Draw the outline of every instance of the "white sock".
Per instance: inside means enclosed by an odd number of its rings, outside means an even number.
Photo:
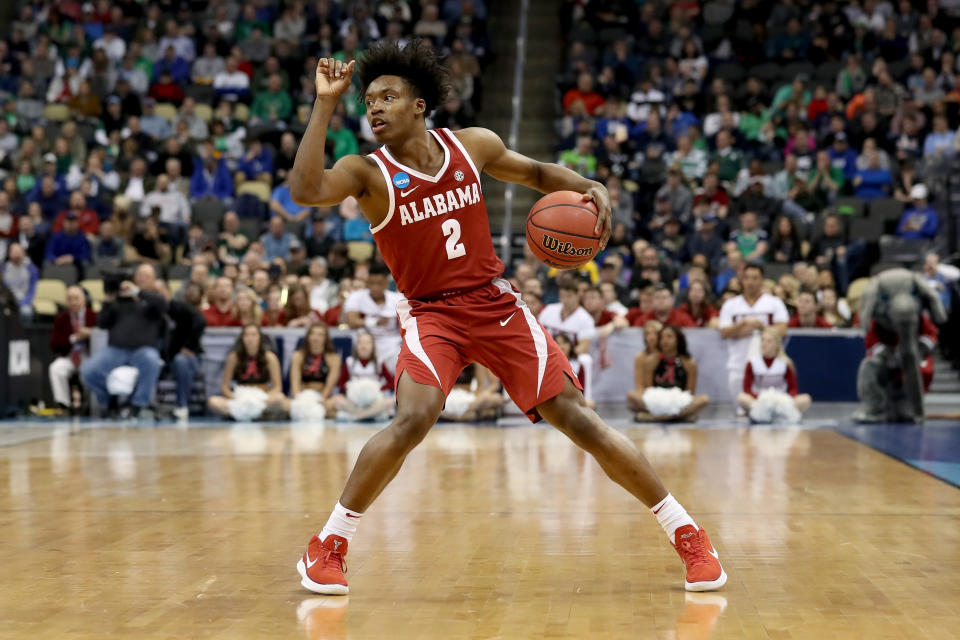
[[[328,535],[333,534],[344,538],[348,543],[351,542],[357,530],[357,525],[363,514],[358,513],[347,509],[338,502],[325,525],[319,535],[321,541],[325,540]]]
[[[651,511],[655,516],[671,542],[675,542],[675,531],[680,527],[687,525],[692,525],[698,528],[695,522],[675,498],[669,493],[665,498],[652,508]]]

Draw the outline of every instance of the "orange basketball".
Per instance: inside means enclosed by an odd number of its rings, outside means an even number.
[[[598,213],[593,200],[584,201],[582,194],[572,191],[558,191],[546,195],[536,202],[528,215],[526,226],[527,243],[535,256],[549,266],[564,270],[575,269],[594,259],[600,248],[601,237],[595,230]]]

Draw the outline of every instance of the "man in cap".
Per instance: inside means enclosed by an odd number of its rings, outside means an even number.
[[[929,206],[928,200],[929,194],[926,185],[919,183],[913,186],[910,193],[913,206],[904,212],[898,225],[897,234],[900,238],[907,240],[917,240],[934,239],[937,233],[938,225],[938,218],[936,210]]]

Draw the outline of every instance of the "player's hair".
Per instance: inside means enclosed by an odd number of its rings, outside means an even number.
[[[572,279],[566,279],[560,283],[558,287],[560,291],[571,291],[579,294],[579,287],[576,280]]]
[[[744,274],[748,270],[755,270],[760,273],[761,277],[764,276],[764,269],[761,264],[753,263],[747,263],[743,268]]]
[[[431,43],[423,39],[413,39],[404,46],[392,42],[382,41],[373,45],[365,51],[363,59],[358,64],[358,75],[362,86],[361,95],[365,95],[368,87],[377,78],[384,75],[394,75],[403,78],[411,88],[414,96],[425,101],[425,116],[429,114],[445,100],[450,91],[451,85],[449,72],[436,54]]]
[[[599,285],[590,284],[585,290],[584,293],[585,294],[589,292],[594,292],[602,296],[602,291]]]
[[[310,345],[310,335],[313,331],[323,329],[325,336],[323,354],[333,354],[337,353],[334,347],[330,333],[329,328],[326,323],[320,322],[316,322],[308,327],[304,335],[302,345],[302,349],[304,356],[311,357],[319,354],[312,352]]]

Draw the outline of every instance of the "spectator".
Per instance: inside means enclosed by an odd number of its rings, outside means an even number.
[[[588,178],[592,178],[596,175],[597,165],[597,159],[593,152],[593,146],[592,139],[587,135],[577,137],[577,143],[575,148],[562,152],[559,158],[558,163]]]
[[[773,261],[780,263],[793,263],[802,259],[800,237],[796,225],[789,216],[780,216],[776,221],[770,248],[773,255]]]
[[[911,190],[912,207],[904,211],[897,228],[897,235],[901,238],[907,240],[923,240],[936,238],[938,226],[938,216],[936,210],[928,204],[928,190],[926,185],[918,183],[913,186]]]
[[[436,46],[446,41],[447,29],[446,23],[440,19],[437,4],[429,3],[424,3],[421,17],[414,27],[413,35],[417,37],[429,38]]]
[[[189,278],[174,295],[172,299],[181,302],[186,301],[187,284],[194,284],[198,286],[201,294],[201,306],[204,293],[207,289],[208,281],[210,278],[210,270],[204,258],[200,257],[192,264]]]
[[[740,228],[731,234],[731,241],[738,248],[745,262],[764,262],[769,248],[767,232],[759,226],[756,214],[750,210],[740,215]]]
[[[207,42],[204,47],[202,56],[196,59],[190,71],[193,83],[200,85],[211,86],[217,74],[225,71],[225,63],[223,57],[217,54],[216,45],[212,42]]]
[[[164,69],[159,75],[157,81],[152,84],[148,94],[150,99],[163,103],[168,103],[178,107],[182,104],[185,96],[184,92],[179,83],[169,70]]]
[[[248,287],[244,286],[237,291],[236,297],[235,312],[241,326],[253,324],[257,326],[261,326],[262,314],[262,310],[259,299],[254,291]]]
[[[590,344],[597,334],[594,318],[580,304],[579,288],[573,280],[564,280],[559,287],[559,302],[547,305],[543,309],[539,316],[540,322],[551,335],[566,334],[572,341],[577,354],[587,354],[590,348]]]
[[[761,392],[766,389],[774,389],[788,394],[793,398],[794,406],[801,414],[807,410],[811,403],[811,397],[807,394],[799,394],[795,367],[792,361],[783,351],[781,340],[781,333],[774,328],[768,327],[762,331],[760,356],[751,358],[746,362],[742,380],[742,389],[737,397],[738,407],[747,415]]]
[[[166,118],[155,113],[155,109],[157,101],[152,97],[148,97],[143,102],[143,114],[139,120],[140,130],[155,141],[163,140],[172,136],[172,131],[170,123]]]
[[[66,208],[68,203],[62,189],[61,182],[56,176],[44,175],[26,197],[28,202],[39,204],[44,221],[53,221],[56,215]],[[44,156],[44,164],[48,166],[56,164],[56,155],[49,153]]]
[[[268,347],[259,326],[248,325],[243,328],[227,358],[224,368],[221,386],[221,395],[210,397],[208,401],[209,408],[216,413],[224,416],[239,415],[231,401],[244,394],[241,390],[246,387],[254,387],[267,393],[262,402],[262,407],[252,415],[242,414],[246,420],[259,418],[267,408],[289,411],[289,401],[283,396],[281,366],[278,358]]]
[[[940,259],[937,253],[933,252],[929,252],[925,257],[922,269],[923,274],[923,278],[931,288],[935,291],[949,316],[951,306],[951,291],[950,284],[946,277],[940,271]]]
[[[204,148],[194,162],[194,169],[190,184],[190,195],[194,200],[207,196],[212,196],[220,200],[224,200],[232,198],[234,194],[234,184],[228,168],[225,156],[215,158],[212,147],[209,151]]]
[[[788,323],[788,328],[832,328],[832,324],[826,320],[822,314],[818,312],[816,294],[812,291],[808,289],[804,289],[799,292],[796,300],[797,306],[797,311],[790,319]]]
[[[316,257],[310,263],[308,272],[311,284],[309,291],[309,300],[311,308],[321,313],[325,312],[336,303],[338,285],[328,277],[327,259],[320,257]]]
[[[665,155],[665,161],[670,167],[679,166],[684,177],[688,181],[697,182],[703,179],[707,169],[708,156],[703,149],[693,148],[689,135],[682,135],[677,139],[676,150]]]
[[[92,265],[111,267],[119,266],[124,259],[124,242],[122,238],[117,236],[113,220],[108,219],[99,224],[98,236],[94,239],[91,254]]]
[[[250,89],[250,77],[245,73],[238,69],[238,60],[231,56],[226,59],[224,70],[214,75],[213,86],[217,96],[226,100],[234,102],[248,98]]]
[[[295,239],[294,234],[284,231],[284,219],[279,216],[275,216],[270,219],[268,226],[268,232],[261,236],[260,241],[265,250],[265,259],[269,262],[279,259],[285,261],[289,258],[291,246]]]
[[[565,113],[569,115],[573,113],[585,113],[592,116],[596,114],[597,110],[603,106],[604,102],[604,98],[594,90],[593,81],[593,75],[589,73],[580,73],[577,78],[577,86],[567,91],[563,98],[563,108]]]
[[[171,187],[167,174],[161,174],[157,177],[154,189],[145,195],[140,211],[144,215],[152,215],[156,210],[159,224],[165,230],[172,245],[177,246],[183,244],[187,228],[191,220],[191,210],[189,202],[181,192]]]
[[[263,312],[261,319],[261,327],[283,327],[287,324],[284,310],[281,304],[282,292],[279,286],[275,285],[270,287],[265,297],[266,301],[266,307]]]
[[[36,229],[34,219],[28,215],[24,215],[18,221],[18,232],[14,239],[24,249],[32,264],[38,267],[42,266],[45,258],[45,250],[48,240],[45,234],[41,234]]]
[[[260,140],[255,139],[250,142],[247,151],[242,159],[238,164],[238,170],[245,174],[246,179],[251,180],[257,179],[262,180],[268,184],[272,178],[273,168],[273,155],[271,150],[263,145]]]
[[[97,213],[87,207],[86,199],[80,191],[73,191],[69,198],[69,208],[58,215],[52,226],[52,231],[55,233],[62,231],[65,219],[69,213],[73,213],[77,220],[79,229],[83,233],[87,235],[88,239],[94,237],[98,233],[100,221]]]
[[[234,300],[234,284],[229,278],[221,277],[216,280],[212,290],[208,292],[209,306],[203,312],[207,327],[230,327],[241,326]]]
[[[755,334],[766,327],[771,327],[780,335],[784,335],[789,318],[786,307],[780,299],[763,292],[763,267],[757,264],[746,264],[740,277],[744,292],[723,303],[718,324],[722,337],[728,341],[728,358],[727,363],[728,383],[732,401],[736,400],[743,387],[743,378],[750,348],[750,343]]]
[[[99,350],[83,363],[80,369],[83,381],[96,397],[101,412],[109,406],[110,396],[107,386],[107,378],[112,371],[121,366],[132,366],[138,370],[138,378],[130,401],[139,419],[153,419],[150,403],[163,364],[157,347],[166,328],[167,301],[158,291],[154,266],[142,263],[136,270],[133,281],[122,281],[118,293],[109,293],[98,318],[98,326],[109,331],[108,345]]]
[[[72,286],[67,289],[67,309],[55,317],[50,340],[50,348],[56,357],[50,365],[48,371],[53,397],[58,406],[74,415],[80,411],[82,404],[82,398],[74,398],[71,392],[71,380],[89,351],[90,329],[97,326],[97,314],[86,306],[86,298],[83,290],[77,286]]]
[[[682,181],[682,173],[680,169],[672,166],[668,171],[666,183],[656,192],[656,199],[668,199],[671,204],[673,215],[681,221],[685,223],[689,223],[692,212],[693,198],[689,188]]]
[[[700,328],[717,328],[719,312],[711,303],[708,289],[705,283],[698,279],[690,281],[687,291],[687,301],[678,307],[679,311],[688,315],[693,320],[693,326]]]
[[[323,322],[323,315],[310,307],[308,292],[299,284],[288,289],[288,295],[287,304],[283,312],[283,316],[286,321],[286,326],[302,328],[307,327],[319,322]]]
[[[881,157],[876,149],[870,148],[865,152],[866,160],[866,167],[857,170],[852,182],[855,194],[859,198],[868,200],[888,196],[892,190],[893,183],[891,171],[881,165]]]
[[[267,90],[257,92],[250,110],[252,116],[262,121],[271,122],[289,119],[292,112],[292,104],[289,92],[283,89],[281,76],[276,73],[269,77]]]
[[[944,115],[936,115],[933,119],[933,130],[926,136],[923,147],[923,156],[932,160],[943,159],[954,154],[954,141],[956,136],[955,132],[949,129],[947,119]]]
[[[629,326],[625,313],[617,314],[607,309],[605,303],[602,292],[599,286],[591,285],[584,291],[582,296],[584,309],[591,317],[600,337],[606,337],[615,330]]]
[[[668,285],[660,282],[655,288],[653,295],[651,312],[643,313],[638,313],[639,309],[632,309],[628,315],[630,325],[635,327],[644,326],[649,320],[655,320],[663,325],[670,325],[680,327],[693,327],[697,325],[685,311],[674,307],[674,297]]]
[[[367,330],[359,330],[357,334],[352,353],[344,361],[338,381],[338,393],[330,401],[332,411],[337,414],[344,412],[354,420],[359,420],[390,413],[393,409],[394,376],[385,365],[377,361],[375,351],[375,342],[372,335]],[[384,396],[381,401],[367,408],[361,408],[346,398],[347,384],[352,380],[362,380],[371,379],[380,383]]]
[[[176,382],[176,402],[173,414],[180,421],[186,421],[189,416],[188,403],[195,376],[200,366],[200,355],[202,351],[201,339],[206,327],[206,319],[199,309],[203,296],[203,287],[192,280],[181,289],[184,293],[182,301],[174,299],[170,301],[168,313],[173,323],[167,342],[166,357]]]
[[[28,261],[23,247],[18,243],[14,242],[9,245],[7,253],[7,261],[3,268],[3,282],[13,293],[17,300],[22,318],[28,322],[33,316],[33,304],[37,283],[39,279],[39,272],[36,266]]]
[[[348,127],[344,126],[344,121],[342,116],[338,114],[334,114],[331,118],[327,133],[327,138],[333,141],[333,158],[335,162],[344,156],[358,153],[358,145],[356,137],[353,131]]]
[[[136,255],[136,261],[148,263],[153,265],[162,264],[167,264],[171,261],[172,253],[170,245],[162,239],[156,217],[151,216],[143,220],[141,228],[135,233],[131,241],[131,245]]]
[[[158,80],[163,84],[172,84],[175,86],[183,86],[189,83],[191,72],[191,67],[188,61],[178,55],[174,46],[170,45],[165,48],[163,55],[154,65],[153,77]],[[160,100],[151,89],[150,95]],[[200,63],[203,58],[199,58],[195,63]],[[181,102],[183,95],[181,91],[180,96]]]
[[[90,244],[85,235],[80,232],[78,218],[75,212],[67,211],[63,221],[62,231],[53,234],[46,246],[45,253],[45,262],[58,265],[69,264],[83,265],[90,262],[91,256]]]
[[[730,132],[725,129],[718,132],[716,139],[716,150],[709,161],[718,163],[717,178],[722,181],[733,182],[737,179],[737,175],[743,166],[744,162],[743,154],[738,150],[733,147],[733,141]]]
[[[375,264],[370,267],[366,289],[359,289],[350,293],[343,304],[343,308],[348,326],[352,329],[367,328],[373,335],[376,341],[377,360],[389,366],[390,371],[394,370],[400,347],[400,327],[397,320],[397,306],[403,298],[399,293],[388,290],[389,270],[384,266]]]
[[[832,326],[839,327],[850,327],[851,317],[850,309],[845,300],[838,298],[837,292],[836,288],[826,287],[819,290],[820,304],[823,316]]]

